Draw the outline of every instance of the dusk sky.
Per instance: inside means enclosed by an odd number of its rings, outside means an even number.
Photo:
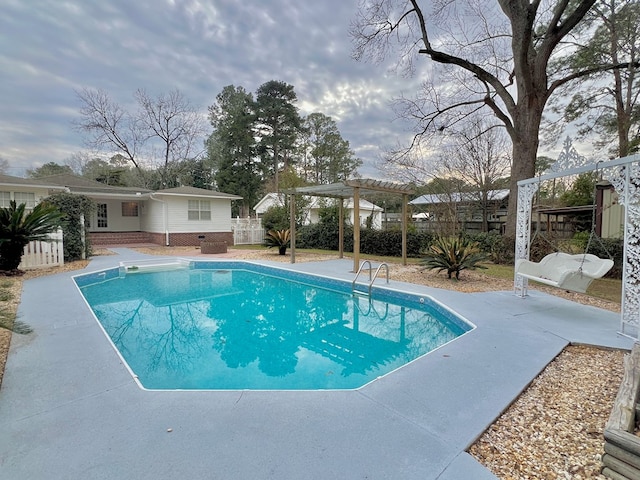
[[[402,95],[412,96],[420,82],[420,78],[404,78],[389,71],[388,66],[357,62],[351,58],[352,44],[347,30],[356,15],[358,1],[352,0],[326,0],[315,2],[292,2],[288,0],[257,0],[242,2],[234,0],[126,0],[57,2],[42,0],[4,0],[0,25],[0,157],[10,162],[9,175],[24,176],[25,170],[50,162],[62,163],[74,153],[87,150],[80,135],[71,123],[79,118],[80,103],[74,91],[84,88],[102,89],[123,106],[132,106],[134,92],[140,88],[152,96],[178,89],[204,115],[224,86],[234,84],[252,92],[268,80],[279,80],[294,85],[298,98],[297,105],[302,115],[318,111],[335,119],[342,134],[365,164],[359,171],[365,177],[381,176],[374,165],[385,147],[393,147],[411,137],[410,125],[397,119],[390,105],[393,98]]]

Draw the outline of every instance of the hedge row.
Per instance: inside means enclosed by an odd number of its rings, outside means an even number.
[[[395,256],[400,257],[402,253],[402,233],[398,230],[377,230],[364,228],[360,232],[360,253],[384,256]],[[320,223],[301,227],[296,238],[296,246],[303,248],[333,250],[339,250],[339,239],[338,230],[335,225]],[[407,256],[418,257],[432,243],[434,236],[428,233],[407,232]],[[353,230],[351,226],[345,226],[344,233],[344,251],[353,252]]]

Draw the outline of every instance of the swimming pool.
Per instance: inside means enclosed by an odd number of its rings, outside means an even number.
[[[358,388],[418,358],[474,328],[471,324],[432,299],[374,286],[371,296],[352,292],[351,283],[245,262],[180,262],[171,268],[130,265],[73,277],[103,329],[141,386],[147,389],[178,390],[309,390]]]

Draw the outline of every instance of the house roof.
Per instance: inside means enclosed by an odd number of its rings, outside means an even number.
[[[243,197],[237,195],[231,194],[188,186],[183,186],[161,190],[152,193],[156,195],[165,195],[188,196],[206,197],[215,198],[222,198],[234,200],[237,199],[242,199]]]
[[[60,174],[40,178],[39,180],[48,184],[66,188],[73,193],[90,194],[134,195],[149,194],[151,190],[139,187],[125,187],[111,186],[80,176],[68,174]]]
[[[53,189],[66,189],[73,193],[99,196],[138,197],[145,197],[151,194],[163,195],[192,196],[215,198],[223,198],[232,200],[243,198],[239,196],[210,190],[186,186],[155,191],[140,187],[129,187],[109,186],[97,181],[70,174],[61,174],[31,179],[27,179],[5,175],[0,175],[0,185],[13,185],[39,187]]]
[[[446,203],[454,203],[478,201],[479,192],[452,192],[454,193],[440,194],[431,194],[423,195],[409,202],[410,205],[426,205]],[[492,190],[488,191],[488,199],[494,201],[505,200],[509,194],[509,189],[502,189],[500,190]]]
[[[586,213],[590,213],[594,210],[594,205],[583,205],[581,206],[559,207],[536,207],[534,211],[541,213],[551,215],[576,214]]]
[[[10,186],[16,185],[17,186],[27,186],[45,188],[52,188],[61,187],[57,184],[47,182],[42,179],[36,179],[16,177],[7,175],[0,175],[0,184]]]
[[[259,214],[264,213],[269,208],[275,205],[282,206],[285,204],[285,193],[278,194],[274,192],[269,192],[254,206],[254,210]],[[359,204],[361,210],[367,210],[382,211],[382,208],[364,199],[360,199]],[[319,199],[316,197],[312,197],[308,207],[310,209],[320,208]],[[354,205],[352,198],[349,198],[345,206],[348,209],[353,209]]]
[[[413,186],[391,182],[372,179],[351,179],[342,182],[324,185],[317,185],[305,187],[301,187],[285,190],[284,193],[291,194],[300,194],[341,198],[348,198],[354,196],[354,189],[358,188],[361,195],[382,192],[400,194],[411,194],[415,192]]]

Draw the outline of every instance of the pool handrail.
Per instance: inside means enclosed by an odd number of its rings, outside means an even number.
[[[371,272],[373,268],[371,262],[368,260],[364,260],[360,266],[352,282],[352,292],[355,291],[356,282],[365,265],[368,264],[369,266],[369,278],[368,291],[369,297],[371,294],[372,286],[380,271],[383,266],[386,270],[386,283],[389,284],[389,267],[387,263],[383,262],[378,266],[373,277]]]

